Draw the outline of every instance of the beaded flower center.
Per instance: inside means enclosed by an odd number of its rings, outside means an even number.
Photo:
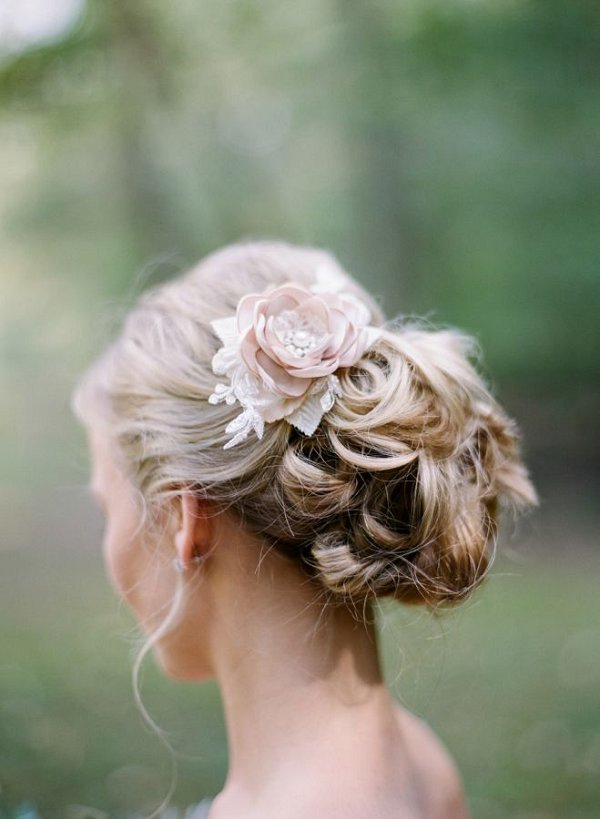
[[[313,349],[319,345],[327,334],[327,328],[317,317],[305,315],[296,310],[283,310],[283,311],[274,317],[273,326],[275,333],[285,348],[294,355],[300,358],[306,357]]]

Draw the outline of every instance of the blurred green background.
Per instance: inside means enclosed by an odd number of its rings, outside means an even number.
[[[420,314],[438,323],[463,327],[480,339],[488,381],[523,430],[524,454],[543,503],[538,511],[505,530],[500,557],[487,585],[460,609],[437,620],[417,610],[385,606],[381,616],[387,678],[404,704],[429,720],[454,754],[464,777],[474,819],[589,819],[600,816],[600,629],[598,529],[600,218],[600,10],[596,2],[545,0],[261,0],[3,0],[0,10],[1,461],[0,816],[81,817],[80,805],[96,808],[98,817],[150,812],[164,797],[170,782],[170,759],[135,710],[129,679],[135,622],[107,588],[100,551],[101,523],[81,489],[88,478],[84,441],[67,408],[75,377],[109,339],[125,309],[143,288],[183,270],[212,249],[241,238],[275,237],[327,247],[382,300],[389,316]],[[142,697],[178,754],[179,781],[172,804],[183,806],[219,790],[227,764],[217,686],[180,684],[164,678],[149,659],[144,666]]]

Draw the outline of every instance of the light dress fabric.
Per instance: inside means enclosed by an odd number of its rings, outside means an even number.
[[[183,819],[207,819],[212,801],[211,799],[206,799],[199,803],[187,808],[184,813]]]
[[[173,807],[168,807],[160,813],[159,819],[208,819],[210,809],[213,799],[203,799],[200,803],[196,803],[185,808]],[[128,814],[126,819],[144,819],[145,814],[137,813],[135,814]],[[108,819],[103,813],[99,819]],[[42,819],[36,815],[32,819]],[[92,819],[91,813],[89,818]],[[26,819],[30,819],[29,815]]]

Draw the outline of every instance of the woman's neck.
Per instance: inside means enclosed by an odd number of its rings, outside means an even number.
[[[390,759],[390,747],[398,747],[393,701],[383,684],[374,625],[358,621],[347,608],[324,605],[313,583],[305,579],[300,569],[279,555],[270,553],[251,577],[245,576],[244,559],[236,565],[242,576],[236,578],[229,565],[222,575],[224,583],[230,586],[229,594],[218,594],[219,611],[215,613],[211,638],[213,667],[221,687],[229,742],[230,764],[226,786],[221,797],[260,799],[265,790],[286,781],[304,789],[307,776],[316,788],[320,780],[334,779],[341,766],[352,780],[352,769],[364,781],[371,769],[375,777],[381,776],[382,768],[396,761]]]

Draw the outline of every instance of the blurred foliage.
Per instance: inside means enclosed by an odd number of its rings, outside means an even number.
[[[193,263],[199,256],[239,237],[270,235],[331,246],[350,268],[384,297],[390,312],[425,312],[437,321],[462,324],[480,335],[492,370],[502,378],[540,387],[580,385],[597,377],[599,368],[596,352],[600,197],[600,29],[597,3],[550,0],[482,2],[311,0],[300,7],[289,2],[159,2],[151,0],[89,0],[85,19],[64,41],[8,60],[0,69],[1,134],[13,194],[4,201],[5,231],[17,252],[27,245],[27,260],[44,256],[43,275],[87,296],[81,307],[91,316],[90,299],[137,290],[140,275],[146,284]]]
[[[546,0],[269,0],[88,0],[83,20],[59,42],[7,56],[0,63],[0,238],[2,249],[0,316],[0,419],[3,546],[2,598],[12,609],[3,620],[0,737],[0,809],[23,817],[39,808],[52,819],[75,800],[118,813],[156,806],[168,788],[168,766],[159,743],[144,733],[128,689],[129,658],[115,637],[117,615],[96,566],[85,565],[86,552],[60,552],[60,544],[89,544],[89,520],[45,490],[85,479],[82,438],[76,439],[67,404],[73,381],[111,333],[125,307],[143,288],[188,267],[204,254],[239,238],[269,236],[329,247],[380,299],[388,314],[425,315],[435,323],[461,326],[480,338],[486,368],[521,413],[540,483],[555,475],[558,488],[538,545],[555,532],[554,550],[541,576],[498,584],[463,616],[449,639],[435,640],[436,627],[405,612],[384,634],[388,658],[401,647],[418,659],[397,682],[405,702],[426,715],[447,741],[464,772],[476,819],[592,819],[600,802],[596,580],[572,561],[582,515],[566,509],[565,497],[587,509],[586,544],[597,530],[597,426],[600,175],[600,12],[597,2]],[[176,726],[171,740],[182,753],[198,754],[197,736],[204,737],[200,759],[180,759],[181,779],[176,801],[183,805],[217,789],[225,771],[225,748],[216,687],[173,687],[150,670],[144,698],[160,724]]]

